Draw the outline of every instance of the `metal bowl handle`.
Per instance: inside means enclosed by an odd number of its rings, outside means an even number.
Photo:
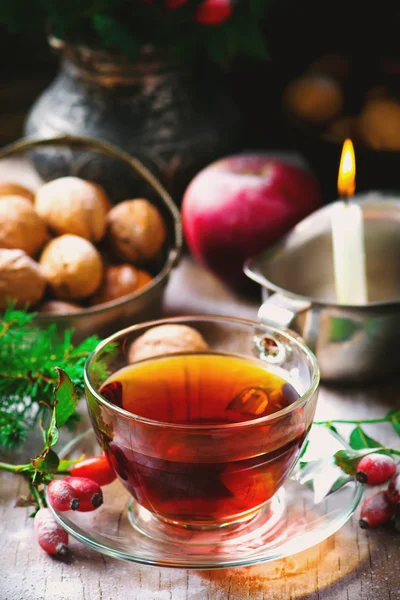
[[[258,312],[258,319],[261,323],[284,329],[289,328],[292,322],[297,315],[307,310],[311,307],[311,303],[309,302],[288,297],[278,293],[274,293],[265,300]]]

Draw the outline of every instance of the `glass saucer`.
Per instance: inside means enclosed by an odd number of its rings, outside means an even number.
[[[338,450],[346,447],[345,441],[325,427],[314,425],[311,430],[306,451],[301,460],[308,463],[303,469],[297,467],[288,481],[260,513],[250,521],[237,525],[232,530],[229,526],[209,531],[192,531],[161,522],[136,503],[118,480],[103,488],[104,503],[99,509],[88,513],[52,511],[56,518],[69,533],[84,544],[111,557],[151,565],[186,568],[207,569],[246,566],[282,558],[295,554],[321,542],[341,528],[351,516],[361,498],[363,486],[355,480],[344,477],[342,472],[332,462],[332,456]],[[94,433],[90,429],[72,448],[73,453],[79,453],[84,448],[87,454],[98,452]]]

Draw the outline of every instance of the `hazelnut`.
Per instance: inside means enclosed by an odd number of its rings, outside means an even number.
[[[293,80],[287,87],[284,93],[284,104],[291,114],[311,124],[320,125],[326,123],[337,116],[342,110],[344,101],[341,89],[337,82],[332,79],[326,77],[315,75],[308,75]]]
[[[29,201],[22,197],[18,196],[5,196],[0,199],[0,248],[16,249],[20,249],[33,256],[43,245],[48,237],[47,229],[45,224],[37,214]]]
[[[82,312],[83,308],[77,304],[63,301],[59,300],[49,300],[42,303],[37,309],[37,313],[42,313],[54,315],[59,315],[64,314]]]
[[[2,182],[0,185],[0,197],[12,195],[13,196],[19,196],[24,198],[28,200],[33,204],[34,198],[34,193],[25,187],[11,182]]]
[[[131,293],[137,289],[138,283],[138,270],[131,265],[125,264],[123,265],[113,265],[106,267],[103,282],[91,300],[91,304],[97,304],[111,301]]]
[[[121,257],[131,262],[141,262],[149,260],[156,256],[163,244],[166,238],[166,230],[165,225],[159,212],[150,202],[144,199],[134,199],[125,201],[113,207],[108,214],[107,220],[108,224],[108,232],[111,242]]]
[[[89,296],[98,288],[101,282],[103,273],[103,265],[101,257],[96,248],[86,239],[73,235],[66,234],[51,240],[43,250],[40,260],[43,272],[55,296],[64,299],[81,298]]]
[[[387,98],[381,98],[367,103],[361,113],[359,120],[359,129],[360,135],[365,143],[370,147],[379,150],[400,150],[400,103]]]
[[[152,277],[147,271],[142,270],[138,270],[138,281],[136,291],[146,286],[147,286],[147,284],[151,282],[153,278]]]
[[[45,279],[38,264],[23,251],[16,249],[0,249],[0,308],[5,309],[9,301],[15,301],[17,307],[25,307],[27,304],[32,305],[38,302],[42,297],[44,293],[46,285]]]
[[[97,243],[103,237],[106,227],[106,215],[111,206],[107,195],[100,186],[76,177],[62,177],[49,182],[40,187],[36,194],[35,201],[35,209],[51,229],[58,234],[73,234]]]
[[[128,353],[128,359],[130,363],[160,355],[176,353],[191,352],[203,352],[207,350],[208,346],[201,334],[194,328],[184,325],[163,325],[152,328],[148,330],[131,344]]]

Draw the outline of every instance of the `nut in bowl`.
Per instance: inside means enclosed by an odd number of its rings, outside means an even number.
[[[13,217],[3,221],[0,230],[0,309],[4,309],[10,300],[18,306],[28,306],[37,313],[36,323],[46,325],[55,321],[65,328],[74,328],[77,339],[96,333],[105,335],[115,329],[142,320],[159,316],[163,292],[172,269],[179,259],[182,245],[181,225],[179,211],[165,189],[139,161],[116,148],[101,141],[72,136],[62,136],[48,139],[23,139],[0,150],[0,159],[7,159],[6,166],[14,160],[23,161],[23,172],[31,175],[36,184],[32,189],[14,176],[10,178],[5,170],[1,170],[3,180],[0,184],[0,210]],[[130,176],[125,183],[126,195],[121,197],[118,184],[105,190],[96,179],[96,171],[87,168],[97,153],[120,163]],[[44,151],[61,152],[70,151],[69,173],[43,181],[35,169],[35,153]],[[146,198],[138,196],[139,180],[144,182],[149,193]]]

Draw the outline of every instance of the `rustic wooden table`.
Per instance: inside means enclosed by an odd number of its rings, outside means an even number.
[[[34,540],[32,519],[28,517],[29,509],[14,507],[15,498],[24,491],[23,482],[16,476],[2,472],[0,476],[0,600],[137,600],[285,600],[303,598],[311,600],[400,600],[400,535],[388,528],[369,532],[358,528],[358,512],[338,533],[312,549],[283,560],[247,568],[207,571],[177,570],[142,566],[110,559],[93,551],[73,540],[70,545],[72,551],[70,559],[64,563],[54,560],[40,549]],[[166,292],[164,312],[168,315],[206,313],[233,315],[248,318],[256,318],[258,301],[236,297],[187,257],[175,271]],[[317,418],[332,418],[336,417],[361,418],[367,415],[383,415],[390,409],[400,406],[398,381],[391,381],[384,384],[354,389],[338,389],[321,387]],[[388,443],[396,443],[396,437],[389,427],[383,432]]]

